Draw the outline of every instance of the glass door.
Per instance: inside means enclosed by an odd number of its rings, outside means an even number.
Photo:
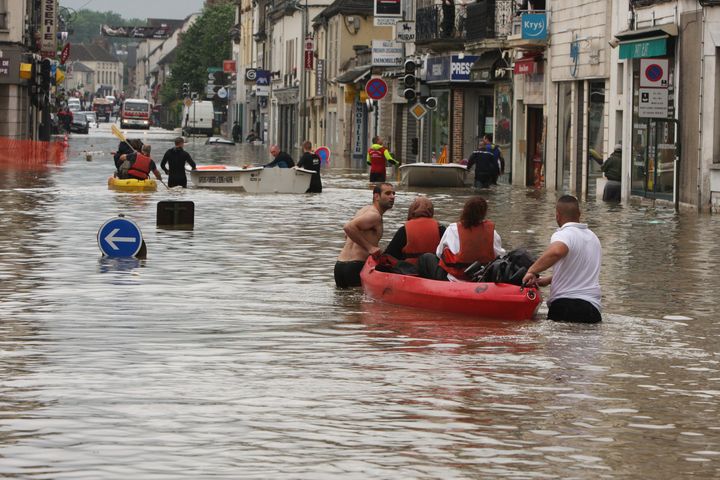
[[[675,188],[676,170],[675,160],[678,156],[678,147],[676,133],[677,122],[673,120],[657,119],[647,119],[643,124],[635,124],[633,131],[631,189],[631,194],[673,201]]]

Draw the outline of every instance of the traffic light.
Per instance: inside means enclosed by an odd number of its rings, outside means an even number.
[[[437,98],[435,97],[427,97],[425,100],[425,105],[428,109],[432,111],[436,110],[438,105]]]
[[[413,59],[407,59],[404,63],[404,75],[401,79],[403,91],[403,97],[409,101],[415,100],[417,96],[416,88],[418,83],[416,76],[417,62]]]
[[[182,88],[182,94],[183,98],[189,98],[190,96],[190,84],[188,83],[183,83]]]
[[[41,76],[40,83],[42,87],[45,91],[49,91],[50,86],[51,78],[52,65],[49,59],[46,58],[41,61],[41,73],[40,71]]]

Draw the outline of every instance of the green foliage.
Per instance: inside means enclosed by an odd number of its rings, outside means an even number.
[[[141,26],[146,24],[146,20],[134,19],[127,20],[118,14],[110,11],[100,12],[83,9],[78,11],[69,23],[68,28],[73,31],[68,37],[69,42],[74,44],[81,43],[89,43],[100,36],[100,29],[103,24],[114,26]],[[121,43],[126,43],[132,39],[108,39],[114,42]],[[117,42],[118,40],[122,40],[122,42]]]
[[[235,14],[235,5],[228,3],[205,8],[194,24],[182,35],[178,49],[175,61],[171,68],[171,75],[166,88],[161,91],[169,96],[164,98],[163,102],[177,97],[182,89],[182,84],[188,82],[191,86],[191,91],[198,92],[203,92],[208,80],[207,67],[222,67],[223,60],[230,59],[232,51],[229,31],[234,24]]]

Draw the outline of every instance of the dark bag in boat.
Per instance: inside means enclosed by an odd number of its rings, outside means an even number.
[[[376,269],[377,271],[407,275],[418,275],[418,270],[416,266],[408,262],[401,260],[399,260],[387,254],[384,254],[379,257]]]
[[[484,282],[507,283],[522,286],[522,280],[530,266],[535,262],[535,258],[525,249],[520,248],[510,251],[505,255],[496,259],[488,264],[479,267],[474,264],[469,267],[466,272],[470,271],[473,281]]]

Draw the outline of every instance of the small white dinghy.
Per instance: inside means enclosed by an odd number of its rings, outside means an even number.
[[[463,165],[453,163],[447,164],[419,163],[400,165],[401,179],[401,183],[408,186],[415,187],[466,187],[466,182],[467,168]]]
[[[235,143],[233,140],[227,139],[220,137],[210,137],[206,140],[205,145],[211,144],[228,145],[235,145]]]
[[[261,166],[244,167],[223,165],[199,165],[195,170],[191,170],[186,166],[194,186],[204,188],[213,188],[236,189],[249,193],[305,193],[309,187],[313,171],[296,167],[290,168],[265,168]]]

